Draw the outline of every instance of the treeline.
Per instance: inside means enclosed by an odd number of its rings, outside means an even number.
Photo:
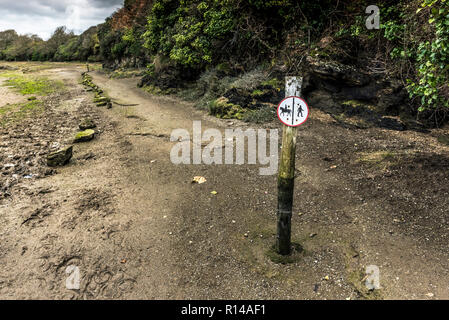
[[[372,2],[363,0],[318,0],[314,1],[280,0],[127,0],[122,9],[111,17],[99,29],[100,46],[106,65],[114,68],[123,65],[148,65],[149,81],[171,76],[168,82],[181,85],[186,80],[197,79],[202,72],[217,67],[226,74],[239,74],[261,65],[268,67],[281,66],[283,71],[297,73],[307,68],[308,57],[350,65],[372,74],[383,74],[387,77],[395,77],[401,80],[419,111],[431,110],[447,112],[449,105],[449,0],[388,0],[376,1],[380,11],[380,24],[377,30],[369,30],[366,26],[367,14],[365,10]]]
[[[36,35],[19,35],[13,30],[7,30],[0,33],[0,60],[15,61],[101,61],[99,41],[97,33],[97,27],[92,27],[79,36],[75,35],[65,27],[62,26],[57,28],[49,39],[46,42]]]
[[[276,67],[286,73],[299,73],[307,68],[308,57],[325,61],[335,61],[370,73],[399,78],[403,81],[412,99],[422,111],[426,109],[440,110],[449,106],[449,0],[386,0],[376,1],[380,11],[380,27],[375,30],[368,30],[365,24],[367,17],[365,10],[372,2],[367,0],[319,0],[313,1],[289,0],[125,0],[123,6],[102,24],[76,36],[61,26],[47,42],[35,36],[20,36],[11,30],[0,33],[0,59],[13,60],[59,61],[86,60],[103,61],[105,67],[113,69],[121,67],[147,67],[148,73],[145,81],[157,84],[162,78],[173,87],[180,86],[188,80],[196,80],[204,72],[213,69],[219,70],[221,75],[237,75],[261,66],[266,69]]]

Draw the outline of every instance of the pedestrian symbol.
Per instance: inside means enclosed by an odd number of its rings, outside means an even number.
[[[279,104],[277,113],[280,120],[285,125],[294,127],[298,126],[302,124],[307,120],[309,113],[309,109],[306,103],[302,98],[296,96],[292,96],[286,98]]]

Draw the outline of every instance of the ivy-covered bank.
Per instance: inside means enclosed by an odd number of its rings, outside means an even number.
[[[424,0],[421,7],[416,12],[419,16],[423,10],[427,10],[423,15],[429,16],[427,28],[431,30],[429,36],[418,41],[409,40],[414,45],[409,48],[405,45],[399,54],[401,58],[406,58],[411,59],[414,63],[416,71],[415,79],[407,79],[409,91],[412,97],[416,97],[420,98],[421,107],[418,110],[423,111],[427,108],[432,109],[445,108],[449,108],[449,2],[445,0]]]

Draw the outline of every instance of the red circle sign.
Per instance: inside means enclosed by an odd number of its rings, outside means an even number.
[[[290,96],[281,101],[277,109],[277,114],[279,119],[283,124],[288,126],[295,127],[299,126],[303,124],[307,121],[309,114],[309,108],[305,100],[299,97],[295,96]]]

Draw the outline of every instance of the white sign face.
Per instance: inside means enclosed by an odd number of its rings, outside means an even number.
[[[282,123],[288,126],[295,127],[305,123],[308,118],[309,114],[309,109],[307,104],[302,98],[295,96],[285,98],[278,106],[277,113],[278,117]]]

